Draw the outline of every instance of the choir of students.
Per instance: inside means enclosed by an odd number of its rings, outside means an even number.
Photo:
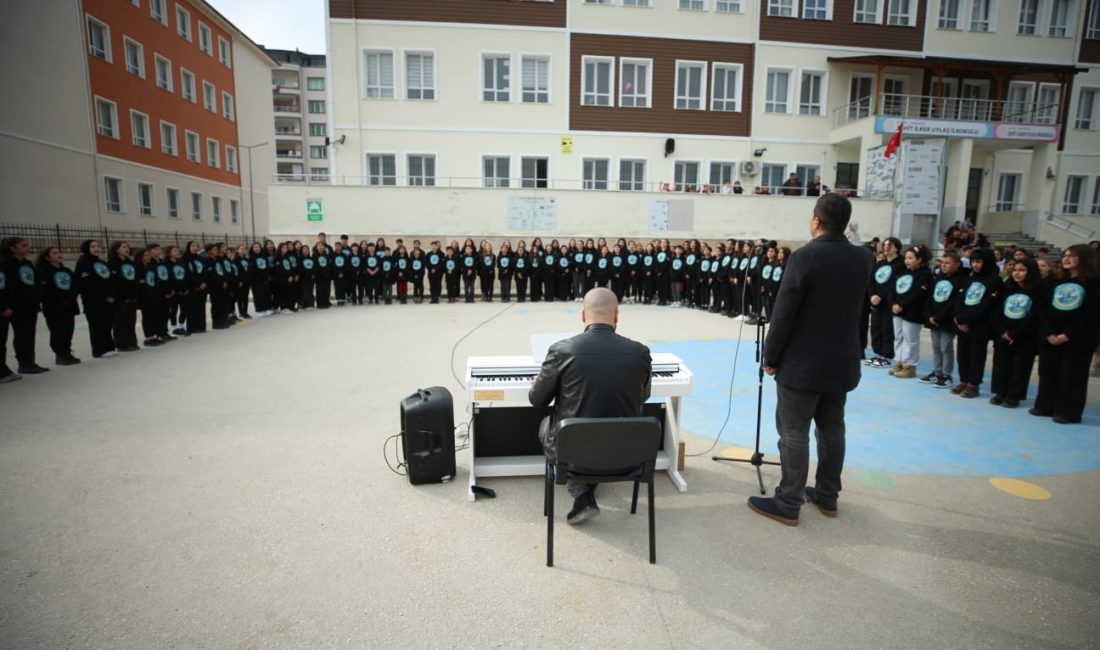
[[[890,237],[877,251],[878,263],[869,291],[868,312],[874,356],[864,362],[874,368],[890,367],[889,375],[903,379],[917,377],[921,326],[931,331],[933,354],[932,371],[918,380],[964,398],[978,398],[992,342],[991,404],[1014,409],[1025,401],[1036,357],[1038,361],[1039,386],[1030,413],[1063,424],[1080,422],[1085,405],[1090,366],[1100,340],[1100,281],[1096,262],[1100,242],[1069,246],[1058,259],[1045,255],[1035,260],[1025,249],[1014,250],[1011,256],[986,248],[944,252],[934,271],[929,268],[930,251],[919,245],[901,251],[900,242]],[[957,360],[959,381],[951,377]]]

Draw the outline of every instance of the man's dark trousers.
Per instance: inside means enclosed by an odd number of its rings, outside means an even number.
[[[818,459],[815,490],[820,503],[827,507],[834,507],[840,490],[845,450],[845,427],[844,416],[847,393],[821,393],[793,388],[777,383],[776,427],[780,437],[779,443],[782,471],[781,481],[775,492],[776,503],[785,514],[795,518],[804,502],[803,492],[807,481],[809,461],[809,432],[811,420],[816,424]]]

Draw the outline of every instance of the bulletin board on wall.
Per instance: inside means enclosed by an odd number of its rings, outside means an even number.
[[[653,200],[649,202],[648,223],[650,232],[685,231],[694,231],[694,200]]]
[[[547,197],[509,197],[507,205],[507,227],[511,230],[554,230],[556,226],[556,199]]]

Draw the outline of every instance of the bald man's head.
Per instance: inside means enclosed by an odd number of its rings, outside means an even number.
[[[607,288],[597,287],[589,291],[584,298],[582,313],[582,320],[586,325],[600,323],[616,326],[618,316],[618,303],[615,294]]]

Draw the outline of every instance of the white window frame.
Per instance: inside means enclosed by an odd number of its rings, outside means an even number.
[[[397,76],[396,65],[396,50],[392,48],[364,48],[361,53],[363,64],[363,82],[362,98],[373,100],[396,99]],[[371,84],[371,65],[370,56],[378,56],[378,76],[377,83]],[[389,55],[389,73],[392,81],[388,86],[384,84],[385,75],[381,55]]]
[[[1059,118],[1059,112],[1063,99],[1061,95],[1061,85],[1054,83],[1039,83],[1036,91],[1035,100],[1035,117],[1034,122],[1041,124],[1056,124]],[[1043,92],[1048,89],[1053,89],[1056,94],[1055,107],[1048,109],[1044,108],[1043,99]],[[1049,113],[1049,117],[1045,117]]]
[[[185,136],[184,140],[185,146],[185,159],[190,162],[201,164],[201,139],[198,133],[189,130],[185,130]],[[193,151],[190,145],[193,141],[195,146]]]
[[[209,56],[213,56],[213,34],[211,29],[201,21],[197,21],[197,29],[199,37],[199,47],[201,51]]]
[[[211,82],[204,80],[202,83],[203,108],[211,112],[218,112],[218,103],[216,86]]]
[[[327,122],[308,122],[308,133],[309,137],[327,137]],[[316,133],[314,127],[321,127],[316,129]]]
[[[1081,130],[1097,130],[1100,126],[1100,115],[1098,115],[1098,109],[1100,109],[1100,88],[1096,87],[1081,86],[1078,91],[1077,104],[1075,108],[1074,128]],[[1082,99],[1086,92],[1092,93],[1092,103],[1089,115],[1085,116],[1083,120],[1081,115]],[[1087,121],[1086,125],[1082,126],[1083,121]]]
[[[776,115],[791,114],[793,109],[793,82],[795,75],[795,69],[783,67],[767,67],[765,70],[765,77],[764,92],[761,94],[764,102],[764,113]],[[769,75],[774,72],[786,72],[788,77],[787,82],[786,105],[785,109],[781,111],[775,110],[768,111],[768,103],[776,103],[767,99],[767,80]]]
[[[180,203],[182,194],[179,188],[170,187],[166,187],[166,204],[167,216],[170,218],[179,219]]]
[[[124,66],[127,73],[132,74],[145,80],[146,76],[144,53],[144,49],[143,45],[134,39],[125,35],[123,36],[124,54]],[[137,70],[131,69],[129,46],[136,48],[137,56]]]
[[[164,154],[178,157],[178,131],[175,124],[160,119],[158,132],[161,140],[161,149]],[[171,138],[165,138],[165,127],[169,127],[171,131]]]
[[[551,157],[545,154],[537,154],[527,155],[521,154],[519,171],[520,187],[527,189],[544,189],[549,187],[551,175]],[[524,163],[529,160],[535,161],[535,168],[533,176],[525,176]],[[546,171],[545,176],[538,176],[538,160],[544,160],[546,164]]]
[[[399,177],[398,160],[396,153],[392,152],[365,152],[365,172],[364,176],[369,186],[396,186]],[[372,157],[380,157],[380,172],[376,175],[370,173],[370,161]],[[384,167],[385,157],[389,156],[393,159],[393,176],[390,177],[385,174]],[[375,175],[379,180],[379,182],[374,182]],[[392,178],[392,182],[386,182],[387,180]]]
[[[217,36],[218,47],[218,56],[219,62],[228,68],[232,68],[232,59],[231,46],[230,42],[220,35]]]
[[[323,115],[327,113],[327,107],[326,100],[317,100],[307,100],[306,105],[307,114],[316,115]],[[319,111],[313,111],[312,108],[314,104],[320,104],[323,110]]]
[[[609,189],[611,184],[611,158],[607,157],[583,157],[581,160],[581,189],[588,190],[600,190],[605,191]],[[595,177],[597,164],[602,162],[605,166],[605,177],[601,180]],[[591,178],[587,175],[590,167],[593,174]]]
[[[619,90],[618,104],[620,107],[631,108],[652,108],[652,88],[653,60],[648,58],[620,57],[618,75],[619,81],[618,92]],[[640,96],[636,91],[631,97],[632,104],[628,105],[624,102],[624,95],[622,85],[625,78],[623,69],[627,64],[637,66],[642,65],[646,65],[645,76],[645,82],[646,92],[644,96],[644,103],[640,105],[637,103]]]
[[[706,11],[706,0],[678,0],[677,7],[679,10],[694,11]]]
[[[322,159],[327,160],[328,158],[327,146],[323,145],[309,145],[309,159],[314,160],[318,160]]]
[[[784,162],[766,162],[761,164],[760,169],[760,173],[761,185],[768,188],[769,195],[782,195],[783,185],[789,175],[789,164]],[[765,168],[778,168],[782,171],[779,174],[780,181],[778,185],[766,185],[763,183],[765,179]]]
[[[96,128],[96,133],[101,136],[120,140],[120,126],[118,122],[118,114],[117,103],[99,96],[94,96]],[[112,123],[106,131],[101,121],[99,107],[101,103],[110,106],[110,118]]]
[[[237,173],[238,171],[237,149],[231,145],[227,144],[225,146],[225,153],[226,171],[233,173]]]
[[[514,68],[511,53],[505,52],[492,52],[484,51],[479,53],[479,69],[480,83],[479,100],[483,103],[503,104],[512,102],[514,97],[512,90],[513,82],[513,72]],[[507,80],[504,88],[497,88],[495,84],[498,71],[497,67],[502,59],[507,61]],[[493,86],[489,87],[485,69],[486,63],[489,59],[493,59]],[[492,93],[494,97],[486,99],[486,93]],[[505,98],[499,98],[502,93]]]
[[[997,29],[998,8],[998,4],[997,0],[971,0],[971,11],[967,23],[969,31],[975,33],[996,33]],[[986,29],[975,29],[975,25],[978,24],[976,12],[980,6],[985,6],[978,3],[988,2],[989,9],[988,18],[984,21],[986,24]]]
[[[600,5],[609,6],[612,4],[612,0],[584,0],[584,4],[589,5],[595,5],[599,6]]]
[[[211,196],[212,220],[213,223],[221,223],[221,196]]]
[[[180,69],[181,97],[186,100],[196,104],[198,100],[197,83],[197,78],[191,71],[181,66]],[[188,78],[190,78],[190,84],[187,83]]]
[[[1063,195],[1062,213],[1069,215],[1080,215],[1084,213],[1082,209],[1085,205],[1085,201],[1087,197],[1087,187],[1089,176],[1082,174],[1067,174]],[[1071,181],[1079,179],[1080,183],[1078,187],[1079,192],[1075,202],[1071,203],[1070,199]]]
[[[676,59],[675,64],[674,93],[674,101],[673,106],[674,110],[693,110],[706,111],[708,103],[707,101],[708,93],[708,61],[686,60]],[[679,83],[682,69],[691,69],[693,68],[700,68],[699,81],[700,79],[700,94],[698,98],[698,107],[693,108],[688,106],[680,107],[678,105],[683,98],[686,101],[692,101],[690,96],[681,97],[679,94]]]
[[[884,4],[887,0],[855,0],[853,7],[853,23],[860,24],[870,24],[883,25]],[[861,9],[861,2],[864,8],[867,2],[871,2],[875,2],[874,21],[860,20],[860,16],[865,16],[869,14],[866,8]]]
[[[165,26],[168,26],[168,21],[167,4],[166,0],[150,0],[150,17]],[[160,14],[158,17],[158,9]]]
[[[90,55],[103,60],[109,63],[113,63],[113,55],[111,39],[110,28],[107,24],[90,14],[85,14],[85,26],[87,41],[87,50]],[[104,41],[103,46],[103,55],[101,56],[96,49],[93,48],[92,31],[92,27],[93,23],[102,30]]]
[[[173,76],[172,61],[158,53],[154,52],[154,65],[155,79],[157,87],[169,92],[174,92],[174,81]],[[163,80],[160,78],[160,64],[165,64],[167,73]]]
[[[619,176],[617,180],[617,186],[619,191],[645,191],[647,186],[648,174],[648,160],[643,158],[624,157],[619,159],[617,167],[619,171]],[[631,165],[631,172],[632,178],[629,180],[623,180],[622,169],[624,163]],[[634,171],[636,171],[638,163],[641,163],[642,178],[633,177]],[[624,188],[624,183],[630,185]]]
[[[552,58],[551,54],[529,53],[520,53],[520,86],[519,99],[521,103],[534,104],[551,104],[553,99],[552,94],[552,87],[553,71]],[[525,95],[529,92],[524,86],[524,66],[529,61],[546,63],[546,86],[544,90],[538,86],[537,67],[535,73],[535,87],[533,91],[534,101],[527,100]],[[545,94],[545,101],[539,101],[539,96]]]
[[[202,221],[202,206],[203,196],[201,192],[190,191],[191,210],[192,220],[195,221]]]
[[[236,199],[229,199],[230,215],[230,223],[235,224],[239,223],[240,213],[239,201]],[[327,173],[326,176],[327,179]]]
[[[729,181],[732,183],[739,180],[738,165],[738,161],[726,160],[709,160],[706,169],[707,172],[705,185],[709,186],[714,193],[721,193],[723,182],[720,177],[717,183],[711,181],[714,175],[715,166],[729,166],[730,170]],[[719,176],[723,175],[719,172]]]
[[[806,117],[824,117],[826,112],[829,77],[828,71],[823,69],[803,68],[799,70],[798,89],[798,115]],[[802,109],[803,104],[802,91],[802,84],[804,75],[815,75],[821,77],[820,86],[820,94],[817,113],[808,112],[803,114]]]
[[[692,185],[697,192],[703,184],[701,179],[703,170],[702,161],[698,160],[678,160],[673,162],[673,171],[672,175],[673,181],[673,190],[679,192],[686,192]],[[689,165],[695,165],[695,179],[694,183],[688,183],[686,171]],[[684,169],[684,172],[679,180],[677,180],[677,170]]]
[[[402,61],[405,68],[405,99],[416,101],[436,101],[438,91],[436,82],[437,74],[437,56],[435,50],[425,49],[404,49]],[[421,86],[415,89],[410,86],[411,80],[409,61],[409,56],[421,56]],[[430,85],[423,82],[423,57],[431,57],[430,71],[431,79]],[[415,90],[420,92],[421,97],[413,97],[409,95]],[[431,97],[426,97],[425,93],[430,93]]]
[[[1005,170],[998,173],[997,182],[994,192],[994,212],[1001,212],[1014,211],[1018,206],[1022,204],[1021,198],[1024,174],[1018,171]],[[1006,177],[1014,177],[1013,190],[1013,194],[1010,198],[1003,195],[1004,185]]]
[[[580,89],[581,97],[580,105],[584,106],[615,107],[616,72],[613,57],[586,55],[581,57],[581,85]],[[607,98],[608,103],[602,104],[597,101],[587,101],[587,94],[586,89],[588,78],[587,68],[589,63],[607,65],[609,80]],[[597,99],[603,96],[595,85],[591,95]]]
[[[720,13],[744,13],[744,3],[749,0],[716,0],[715,5],[715,12]]]
[[[482,176],[482,186],[488,188],[505,188],[510,187],[511,163],[511,156],[507,154],[482,154],[480,157],[481,164],[480,169]],[[498,175],[499,171],[498,166],[501,159],[508,159],[508,177],[502,177]],[[494,159],[493,171],[494,175],[490,177],[485,175],[485,164],[488,159]]]
[[[711,93],[710,110],[717,112],[742,112],[742,90],[744,82],[744,69],[743,64],[728,62],[711,62]],[[732,111],[726,108],[718,108],[717,103],[719,100],[714,93],[718,85],[716,81],[719,71],[736,70],[737,74],[737,80],[732,99],[728,95],[721,100],[727,102],[731,99],[734,103],[734,107]]]
[[[108,175],[103,175],[103,184],[105,208],[106,212],[113,213],[122,214],[126,213],[125,181],[122,178]],[[115,181],[117,184],[117,204],[112,208],[112,204],[108,187],[109,181]]]
[[[895,11],[896,4],[901,0],[887,0],[889,4],[886,15],[886,23],[888,26],[903,27],[916,27],[916,16],[918,0],[908,0],[908,11],[904,14]],[[894,23],[890,22],[893,17],[904,15],[905,23]]]
[[[852,72],[849,77],[849,82],[847,91],[849,116],[859,119],[872,115],[875,109],[874,88],[874,76],[872,73],[860,72]],[[870,79],[871,95],[867,96],[852,98],[852,91],[857,79]],[[863,101],[867,101],[865,106]]]
[[[965,0],[938,0],[939,6],[937,16],[937,29],[952,31],[960,31],[962,28],[962,15],[964,11]],[[954,2],[954,15],[949,15],[947,9],[950,7],[949,2]],[[952,23],[954,26],[947,26]]]
[[[177,24],[177,34],[188,42],[192,42],[191,17],[190,12],[178,4],[177,3],[175,15]],[[181,15],[186,17],[185,21],[180,20]]]
[[[1019,5],[1019,12],[1017,18],[1017,25],[1016,34],[1028,36],[1038,35],[1040,32],[1044,7],[1044,0],[1020,0]],[[1033,2],[1035,6],[1034,22],[1025,24],[1023,21],[1024,15],[1024,10],[1028,2]],[[1031,31],[1024,31],[1025,26]]]
[[[1068,4],[1065,15],[1065,24],[1058,28],[1064,33],[1056,34],[1054,22],[1055,18],[1055,10],[1059,0],[1049,0],[1048,22],[1046,35],[1053,38],[1073,38],[1075,35],[1075,22],[1077,11],[1076,2],[1073,0],[1065,0]]]
[[[1085,38],[1091,40],[1100,40],[1100,2],[1092,1],[1090,11],[1087,17],[1087,25]]]
[[[770,17],[785,17],[796,18],[798,14],[798,4],[797,0],[768,0],[766,15]],[[788,15],[782,12],[789,10]]]
[[[406,181],[408,186],[433,187],[437,185],[438,171],[438,157],[436,153],[422,152],[408,152],[405,157],[406,165]],[[421,174],[414,176],[412,170],[412,158],[420,158]],[[425,162],[430,159],[432,166],[432,175],[424,174]]]
[[[831,21],[833,18],[833,0],[825,0],[825,18],[811,17],[807,14],[810,8],[806,6],[806,0],[803,0],[802,13],[803,19],[810,20],[820,20]],[[816,11],[821,10],[815,6],[814,10]]]
[[[130,120],[132,143],[135,146],[148,149],[152,149],[150,120],[149,115],[135,109],[130,109]],[[144,125],[142,129],[140,135],[143,142],[139,142],[139,134],[136,129],[135,118],[139,116],[144,120]]]
[[[209,167],[219,169],[221,168],[220,142],[218,140],[208,137],[206,140],[206,145],[207,163]]]
[[[1037,89],[1036,82],[1031,82],[1011,81],[1002,113],[1002,119],[1007,122],[1021,123],[1031,121],[1035,114],[1035,100]],[[1013,89],[1020,88],[1026,89],[1026,96],[1017,109],[1015,102],[1011,99]],[[1018,114],[1011,112],[1005,116],[1004,112],[1014,110],[1019,110]]]
[[[221,98],[222,112],[223,116],[230,121],[235,121],[235,116],[234,97],[227,91],[221,91]]]
[[[1092,197],[1089,214],[1094,215],[1100,215],[1100,176],[1096,176],[1094,179],[1094,183]]]
[[[137,184],[137,192],[139,211],[139,215],[152,217],[155,209],[155,186],[151,183],[140,181]],[[148,189],[148,205],[145,204],[142,192],[143,187]]]
[[[652,7],[651,0],[622,0],[622,6],[627,7],[650,8]]]

